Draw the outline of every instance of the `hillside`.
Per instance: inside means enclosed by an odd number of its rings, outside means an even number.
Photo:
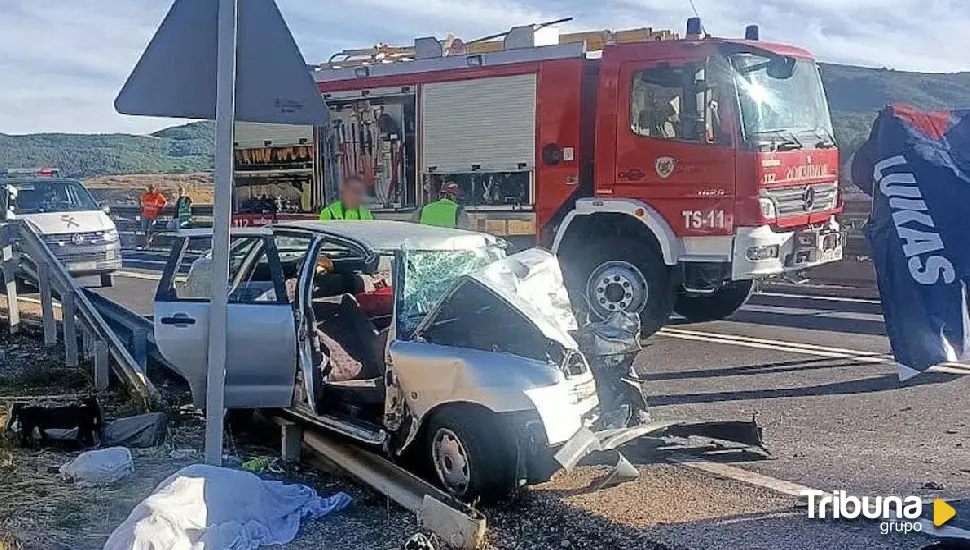
[[[878,110],[891,103],[906,103],[925,109],[970,109],[970,72],[949,74],[901,72],[890,69],[876,69],[834,64],[821,64],[821,72],[829,102],[837,139],[845,157],[867,139],[872,122]]]
[[[119,134],[94,135],[78,134],[35,134],[15,136],[0,133],[0,167],[22,167],[57,166],[64,174],[77,177],[93,177],[115,174],[186,173],[212,170],[212,123],[198,122],[163,129],[146,136]],[[970,72],[949,74],[915,73],[823,63],[821,69],[829,100],[837,139],[845,156],[865,140],[876,112],[888,103],[897,102],[908,103],[924,108],[970,108]]]
[[[14,136],[0,133],[0,167],[17,168],[50,166],[59,168],[62,174],[73,177],[91,177],[110,174],[141,173],[177,173],[207,171],[212,168],[212,127],[208,121],[167,128],[145,136],[122,134],[78,134],[46,133]]]

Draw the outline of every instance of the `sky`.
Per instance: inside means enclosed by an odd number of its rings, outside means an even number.
[[[124,116],[113,111],[113,100],[171,4],[171,0],[0,0],[0,132],[11,134],[39,132],[102,133],[147,133],[180,121]],[[720,36],[741,36],[746,24],[759,23],[762,39],[807,47],[821,61],[929,72],[970,71],[970,4],[965,0],[693,0],[708,33]],[[505,30],[513,25],[553,20],[567,16],[576,18],[563,29],[569,31],[644,27],[669,28],[682,34],[686,18],[693,14],[689,0],[276,0],[308,62],[324,61],[333,53],[344,48],[369,47],[378,42],[407,45],[416,36],[435,35],[442,38],[450,33],[467,40]]]

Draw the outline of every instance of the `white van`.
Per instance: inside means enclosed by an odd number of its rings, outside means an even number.
[[[29,220],[42,234],[46,242],[56,256],[66,267],[70,273],[76,276],[99,275],[102,286],[113,286],[113,273],[121,268],[122,262],[119,234],[114,223],[107,214],[107,208],[102,208],[79,180],[59,177],[57,170],[46,168],[35,170],[12,170],[0,169],[0,189],[5,188],[10,195],[7,218]],[[32,263],[20,261],[21,268],[29,277],[36,277]]]

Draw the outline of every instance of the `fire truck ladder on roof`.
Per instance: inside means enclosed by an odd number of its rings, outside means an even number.
[[[667,29],[655,30],[650,27],[645,27],[615,31],[607,29],[560,34],[554,25],[571,21],[571,17],[542,23],[514,27],[509,30],[479,38],[466,43],[451,35],[442,40],[432,37],[416,38],[413,46],[394,46],[381,42],[371,48],[346,49],[336,53],[325,63],[310,66],[315,70],[340,69],[460,55],[472,55],[525,49],[543,46],[583,43],[586,52],[601,51],[608,45],[667,40],[674,40],[680,37]]]

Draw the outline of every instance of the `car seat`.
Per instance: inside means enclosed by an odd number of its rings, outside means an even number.
[[[370,404],[383,404],[384,392],[383,377],[385,369],[384,354],[388,330],[377,331],[352,295],[344,294],[338,297],[315,300],[313,306],[319,329],[339,344],[348,355],[361,364],[360,371],[348,379],[337,380],[331,379],[325,380],[325,395],[357,403]]]

